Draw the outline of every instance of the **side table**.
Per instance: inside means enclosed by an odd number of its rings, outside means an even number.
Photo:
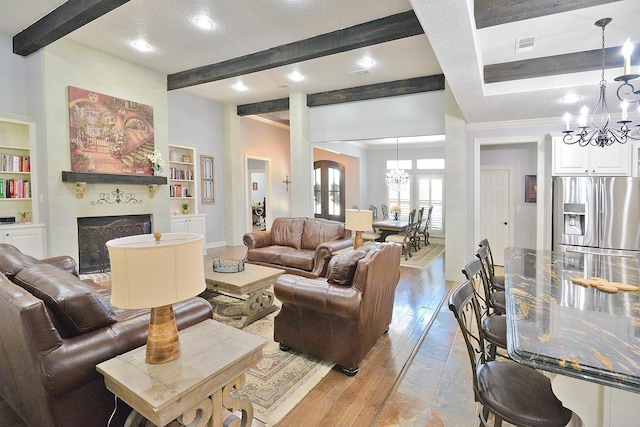
[[[158,426],[164,426],[175,420],[179,425],[223,427],[239,417],[232,414],[223,420],[225,409],[234,412],[240,410],[242,414],[240,426],[250,426],[253,418],[252,402],[236,393],[244,385],[244,373],[261,359],[266,340],[213,320],[207,320],[179,332],[182,353],[177,359],[163,364],[154,365],[145,363],[146,345],[97,365],[97,369],[105,378],[106,387],[134,409],[127,421],[126,426],[146,426],[147,420]]]

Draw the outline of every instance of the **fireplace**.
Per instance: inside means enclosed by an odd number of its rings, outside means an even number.
[[[77,219],[78,228],[79,266],[79,270],[81,274],[102,273],[109,272],[110,270],[108,251],[105,243],[111,239],[133,235],[146,234],[151,234],[151,215],[126,215],[124,216],[85,217]]]

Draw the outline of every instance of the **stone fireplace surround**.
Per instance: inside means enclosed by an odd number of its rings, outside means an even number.
[[[81,274],[104,273],[109,272],[110,268],[108,252],[105,243],[111,239],[133,235],[144,234],[150,234],[152,230],[151,214],[140,214],[138,215],[123,215],[92,217],[77,217],[78,237],[78,258],[79,270]]]

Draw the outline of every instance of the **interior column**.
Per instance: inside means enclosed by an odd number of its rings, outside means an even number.
[[[237,114],[237,105],[224,104],[222,108],[222,143],[223,159],[222,163],[223,175],[224,209],[224,223],[226,245],[233,246],[241,246],[246,223],[245,192],[237,190],[244,188],[243,173],[244,168],[238,166],[244,164],[240,140],[241,129],[240,118]],[[239,212],[245,212],[240,216]]]
[[[310,119],[309,108],[306,103],[306,94],[300,93],[290,94],[290,136],[291,172],[289,178],[291,182],[289,187],[291,206],[291,217],[301,216],[308,217],[313,217],[313,210],[312,189],[313,183],[312,179],[313,175],[313,152],[310,142],[309,123]],[[283,181],[286,176],[282,176]]]

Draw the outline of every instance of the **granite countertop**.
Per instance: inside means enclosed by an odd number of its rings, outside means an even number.
[[[508,352],[513,359],[523,364],[536,368],[640,393],[640,291],[610,293],[572,283],[571,278],[602,277],[611,282],[619,282],[640,286],[640,257],[629,258],[568,252],[564,253],[520,248],[506,248],[505,253],[505,274],[508,337]]]

